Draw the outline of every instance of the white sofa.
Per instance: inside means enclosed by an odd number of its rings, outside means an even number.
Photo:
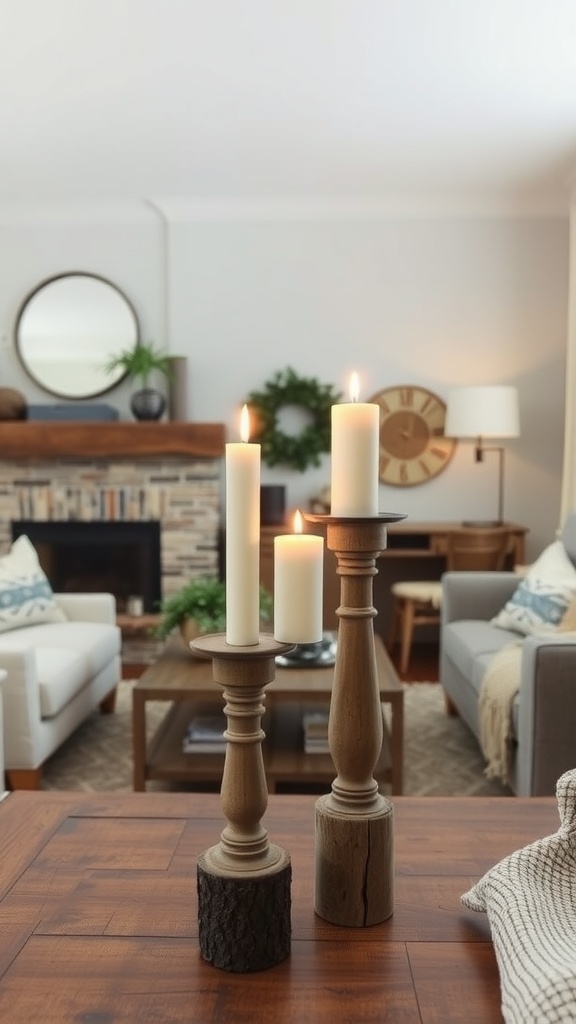
[[[0,635],[0,670],[6,670],[7,676],[0,688],[3,701],[5,774],[8,789],[36,789],[40,787],[43,764],[98,705],[103,712],[113,712],[117,685],[121,679],[121,634],[116,622],[116,608],[113,594],[93,594],[55,594],[54,599],[66,617],[65,621],[49,622],[12,629]]]

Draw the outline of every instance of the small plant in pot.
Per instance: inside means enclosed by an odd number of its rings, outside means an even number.
[[[137,344],[134,348],[124,349],[110,359],[106,365],[106,371],[111,372],[120,368],[129,376],[140,382],[141,387],[132,394],[129,407],[137,420],[159,420],[166,407],[166,400],[163,394],[151,385],[151,380],[154,373],[158,373],[169,379],[172,371],[169,356],[157,348],[151,343],[146,342]]]
[[[174,630],[178,629],[186,646],[200,634],[224,632],[226,625],[226,587],[225,582],[215,577],[203,576],[192,580],[175,594],[163,600],[160,605],[161,620],[155,629],[155,634],[162,639],[167,638]],[[272,616],[272,598],[269,592],[261,585],[260,590],[260,615],[263,623],[270,621]]]

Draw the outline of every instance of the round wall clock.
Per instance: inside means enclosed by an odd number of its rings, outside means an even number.
[[[377,393],[369,401],[380,406],[380,444],[379,473],[381,481],[390,485],[402,487],[419,485],[432,479],[446,468],[456,449],[457,441],[444,436],[446,404],[440,397],[426,388],[414,385],[391,386]]]

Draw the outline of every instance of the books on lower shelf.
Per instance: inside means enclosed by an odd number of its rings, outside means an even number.
[[[226,749],[226,742],[224,735],[226,720],[221,710],[206,708],[197,712],[190,721],[182,740],[182,749],[184,753],[224,753]],[[329,710],[306,710],[302,715],[303,743],[305,753],[329,753],[328,730]]]
[[[304,748],[304,753],[329,753],[328,734],[328,725],[329,715],[328,711],[323,711],[306,711],[303,716]]]
[[[226,749],[226,741],[223,734],[226,726],[226,721],[221,710],[220,713],[215,712],[199,713],[192,718],[183,737],[182,747],[183,753],[224,753]]]

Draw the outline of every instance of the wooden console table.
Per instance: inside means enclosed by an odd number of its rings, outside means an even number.
[[[506,854],[558,829],[559,817],[555,798],[394,798],[396,904],[393,916],[381,925],[356,929],[334,926],[313,915],[313,828],[315,797],[271,795],[264,823],[270,834],[292,857],[292,954],[279,965],[264,972],[238,975],[208,965],[199,955],[196,865],[199,854],[217,840],[223,823],[219,796],[206,794],[29,792],[19,791],[0,802],[0,1020],[14,1024],[88,1022],[169,1021],[173,1024],[234,1022],[250,1024],[329,1024],[333,1021],[401,1021],[407,1024],[501,1024],[500,983],[487,917],[464,909],[459,898],[477,878]]]
[[[390,598],[390,588],[396,580],[438,580],[445,568],[448,533],[462,525],[461,521],[413,521],[408,519],[388,526],[387,547],[377,562],[378,573],[374,578],[374,604],[378,613],[374,623],[375,630],[385,640],[389,634],[392,605]],[[326,551],[324,563],[324,629],[337,629],[338,623],[336,612],[340,598],[340,581],[336,574],[336,561],[333,553]],[[274,537],[281,533],[290,532],[292,526],[262,526],[261,531],[261,579],[265,586],[273,591],[273,551]],[[525,562],[525,538],[529,528],[511,522],[512,536],[507,563],[508,568]],[[322,533],[322,529],[306,522],[306,531]],[[397,504],[401,511],[401,500]]]
[[[414,522],[409,519],[390,525],[388,529],[388,546],[386,552],[386,557],[423,559],[438,557],[445,558],[447,549],[447,534],[463,525],[460,521],[442,521]],[[509,554],[510,567],[525,562],[525,538],[530,528],[514,523],[506,523],[512,532]]]

